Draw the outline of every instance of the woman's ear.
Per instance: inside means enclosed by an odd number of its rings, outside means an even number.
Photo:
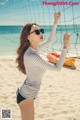
[[[30,42],[31,40],[31,38],[29,34],[27,38]]]
[[[30,35],[29,34],[27,38],[30,39]]]

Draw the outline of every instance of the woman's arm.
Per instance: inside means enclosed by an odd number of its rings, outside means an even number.
[[[42,42],[39,46],[39,49],[45,49],[43,48],[48,47],[51,42],[55,39],[56,33],[57,24],[54,24],[52,28],[52,30],[49,37],[47,41]]]
[[[45,70],[55,71],[53,70],[58,71],[60,71],[64,63],[65,57],[66,57],[67,49],[64,49],[64,47],[61,53],[61,55],[59,61],[55,64],[49,63],[51,62],[46,61],[41,57],[37,54],[34,56],[34,54],[29,57],[29,61],[28,59],[26,60],[31,63],[28,65],[31,67],[29,68],[34,68],[42,71]],[[32,61],[34,62],[31,62]]]
[[[42,42],[39,46],[39,49],[42,49],[49,46],[49,45],[55,38],[56,34],[56,30],[58,22],[60,18],[61,13],[59,12],[56,13],[55,11],[54,16],[54,23],[52,27],[52,30],[49,37],[47,41]]]
[[[34,54],[31,60],[33,59],[33,63],[32,63],[35,68],[36,66],[39,70],[40,68],[45,70],[49,69],[47,70],[56,70],[60,71],[64,63],[64,61],[66,56],[68,45],[69,47],[70,39],[69,40],[70,36],[67,32],[64,36],[64,41],[63,50],[62,50],[60,58],[56,64],[54,64],[47,62],[44,60],[38,55],[34,57]]]

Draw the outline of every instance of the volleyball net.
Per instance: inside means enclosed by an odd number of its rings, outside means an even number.
[[[51,46],[47,48],[47,51],[50,52],[50,50],[55,51],[60,51],[62,49],[63,43],[63,37],[66,32],[70,33],[70,45],[68,50],[68,54],[69,53],[76,55],[78,57],[80,54],[80,4],[79,0],[78,1],[70,0],[44,0],[46,1],[40,0],[23,0],[25,1],[19,0],[4,0],[4,4],[2,1],[0,4],[0,8],[2,5],[6,7],[6,3],[7,5],[9,2],[9,7],[7,15],[8,15],[8,17],[12,17],[10,19],[11,24],[13,21],[15,25],[24,25],[29,22],[35,22],[45,29],[44,39],[47,40],[49,36],[54,20],[54,12],[61,12],[61,18],[58,25],[57,30],[56,37]],[[9,16],[9,14],[13,15],[11,16]]]

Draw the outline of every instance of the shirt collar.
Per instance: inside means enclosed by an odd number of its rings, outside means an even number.
[[[39,50],[37,49],[35,49],[30,46],[29,48],[31,52],[39,52]]]

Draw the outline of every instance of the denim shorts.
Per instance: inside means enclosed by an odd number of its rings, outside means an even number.
[[[20,94],[18,90],[17,91],[17,97],[16,100],[18,105],[21,101],[22,101],[26,99],[27,98],[25,98]],[[34,97],[33,99],[35,99]]]

